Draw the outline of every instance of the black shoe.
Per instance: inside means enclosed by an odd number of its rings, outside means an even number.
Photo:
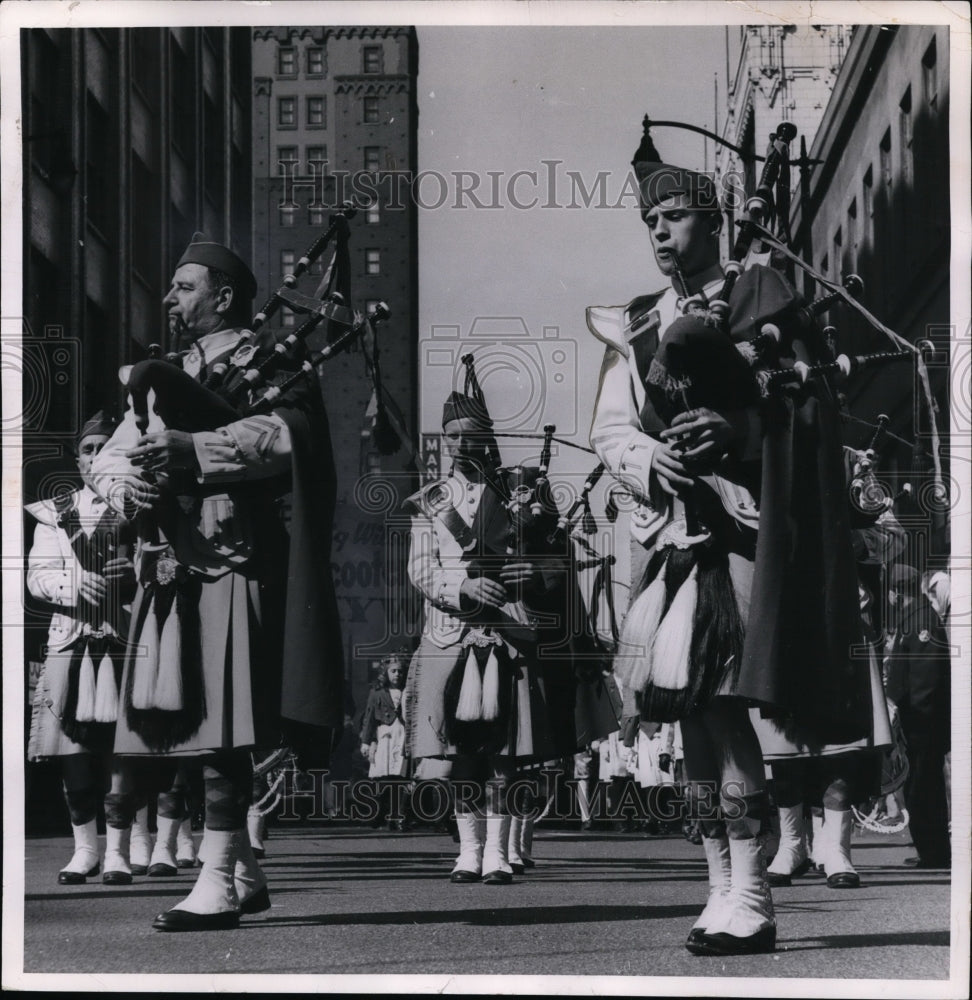
[[[166,863],[158,862],[149,866],[147,870],[148,877],[169,877],[179,874],[179,869]]]
[[[131,872],[133,876],[146,876],[148,873],[148,866],[136,864],[131,864],[130,866]]]
[[[775,950],[776,930],[775,926],[769,926],[749,937],[739,937],[726,933],[708,934],[704,932],[697,941],[690,944],[692,934],[686,944],[691,953],[697,955],[730,956],[740,954],[757,954],[773,952]]]
[[[583,832],[587,832],[591,831],[592,827],[592,822],[589,818],[588,820],[583,820],[580,825],[580,830]]]
[[[266,911],[271,908],[271,904],[267,886],[263,886],[244,901],[240,902],[240,913],[250,915]]]
[[[198,914],[183,910],[173,909],[158,915],[153,922],[153,928],[162,931],[179,932],[225,930],[238,928],[240,913],[236,911],[228,911],[210,914]]]
[[[265,848],[252,847],[252,851],[254,856],[257,860],[263,860],[266,856],[266,852]]]
[[[528,869],[536,867],[536,862],[531,858],[523,858],[522,861],[523,867]]]
[[[450,878],[450,882],[457,884],[466,884],[477,883],[481,881],[481,876],[474,872],[463,870],[452,871]]]
[[[920,870],[950,870],[951,866],[951,859],[947,857],[943,858],[922,858],[917,857],[905,859],[905,864]]]
[[[521,863],[517,862],[517,863],[510,862],[510,866],[514,874],[519,875],[523,874],[525,870],[525,865]]]
[[[95,876],[99,873],[101,863],[96,861],[93,867],[86,872],[78,872],[63,870],[58,873],[57,882],[61,885],[74,885],[85,884],[87,878]]]
[[[827,883],[828,887],[837,889],[854,888],[859,888],[861,884],[859,874],[855,871],[844,871],[827,876]]]
[[[513,874],[502,870],[496,870],[484,875],[482,879],[484,884],[495,885],[507,885],[513,882]]]
[[[812,862],[808,859],[804,859],[791,873],[783,874],[767,871],[767,882],[772,887],[787,887],[792,885],[792,879],[804,875],[812,869]]]
[[[693,954],[702,954],[694,949],[701,945],[701,941],[705,934],[705,927],[694,928],[690,931],[685,943],[685,947]]]
[[[197,863],[195,859],[191,859],[186,857],[181,858],[177,858],[177,867],[180,869],[190,869],[195,867]]]
[[[109,885],[128,885],[133,883],[133,877],[130,872],[120,871],[105,871],[102,877],[103,883]]]

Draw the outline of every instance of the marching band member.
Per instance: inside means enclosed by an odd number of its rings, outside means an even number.
[[[860,693],[842,691],[857,604],[849,532],[830,496],[843,497],[835,410],[824,389],[812,387],[799,397],[779,400],[771,419],[764,420],[760,406],[730,382],[740,357],[730,341],[750,340],[770,318],[782,323],[798,301],[795,292],[777,272],[757,265],[744,272],[731,290],[726,333],[696,317],[679,315],[682,295],[709,301],[725,287],[719,247],[722,218],[711,178],[661,162],[647,131],[633,162],[640,186],[642,219],[647,225],[657,266],[673,285],[621,307],[590,307],[587,326],[606,345],[590,440],[606,468],[643,502],[631,517],[633,540],[651,553],[644,581],[635,581],[616,666],[645,720],[680,721],[687,777],[693,788],[716,787],[721,809],[702,812],[711,896],[685,945],[695,955],[771,951],[775,948],[776,924],[760,834],[767,804],[762,754],[748,714],[749,704],[800,706],[854,729],[861,709]],[[696,367],[695,397],[686,405],[686,383],[672,373],[676,362]],[[698,396],[705,391],[723,394],[726,404]],[[813,360],[813,351],[794,340],[794,349]]]
[[[232,420],[217,428],[194,429],[188,391],[171,400],[150,390],[147,433],[139,431],[133,393],[122,423],[96,459],[93,472],[97,489],[114,507],[136,507],[145,529],[139,544],[140,571],[114,751],[125,756],[201,757],[205,767],[205,862],[190,896],[156,918],[154,927],[167,932],[237,927],[241,913],[257,913],[270,907],[266,880],[252,853],[244,825],[252,788],[250,748],[279,745],[283,728],[306,737],[319,726],[341,726],[343,673],[339,624],[328,562],[335,483],[326,418],[318,386],[307,382],[282,394],[271,413]],[[173,334],[193,346],[181,360],[183,373],[201,383],[216,362],[272,349],[272,335],[246,343],[248,315],[257,285],[247,265],[220,243],[193,241],[177,264],[164,302]],[[290,489],[293,498],[289,537],[274,501]],[[124,820],[133,803],[124,788],[109,826]],[[159,410],[175,414],[181,428],[166,426]]]
[[[574,751],[574,675],[570,663],[543,660],[541,646],[550,629],[539,624],[537,615],[559,599],[565,564],[534,544],[508,555],[511,524],[507,503],[511,494],[507,470],[500,469],[490,417],[481,396],[452,393],[445,403],[442,418],[445,453],[453,461],[452,475],[425,487],[406,502],[412,514],[408,578],[425,597],[426,615],[423,636],[410,665],[407,683],[409,756],[450,760],[461,851],[451,874],[452,882],[500,885],[512,882],[512,870],[507,857],[510,816],[505,792],[518,764],[557,758]]]
[[[57,607],[51,621],[44,668],[36,688],[27,754],[30,761],[58,758],[62,761],[63,788],[71,819],[75,850],[71,859],[58,875],[59,884],[81,884],[99,872],[100,859],[97,836],[97,811],[111,756],[118,702],[118,681],[128,624],[128,606],[135,592],[135,572],[131,555],[134,538],[131,525],[105,503],[91,487],[92,464],[115,430],[116,423],[99,412],[85,423],[77,441],[76,459],[83,486],[67,494],[28,505],[27,510],[37,521],[28,558],[27,586],[32,596]],[[108,831],[108,850],[121,846],[122,832]],[[131,875],[122,881],[106,869],[106,883],[131,882]]]

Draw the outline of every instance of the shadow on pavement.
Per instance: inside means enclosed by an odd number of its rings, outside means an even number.
[[[496,909],[429,910],[311,915],[273,918],[257,922],[248,920],[240,925],[241,929],[303,926],[452,924],[463,923],[475,926],[518,926],[525,925],[591,923],[614,921],[628,921],[696,916],[699,911],[697,905],[671,905],[655,907],[642,905],[602,906],[542,906]]]

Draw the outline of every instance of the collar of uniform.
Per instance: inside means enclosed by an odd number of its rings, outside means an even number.
[[[207,361],[235,346],[241,335],[241,331],[237,328],[218,330],[205,335],[197,340],[193,345]]]

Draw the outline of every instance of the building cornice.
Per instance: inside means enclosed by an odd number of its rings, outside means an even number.
[[[410,92],[411,78],[408,74],[347,74],[334,76],[334,93],[339,94],[351,93],[355,96],[378,96],[391,93],[406,93]]]

